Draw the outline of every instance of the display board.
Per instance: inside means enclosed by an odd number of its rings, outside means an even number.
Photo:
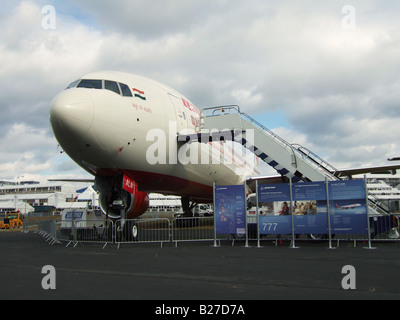
[[[365,186],[365,180],[346,180],[344,181],[314,182],[287,184],[272,184],[258,185],[257,190],[258,206],[260,214],[258,218],[258,224],[259,234],[329,234],[329,223],[332,234],[367,234],[367,204]],[[244,185],[234,185],[232,186],[215,186],[214,191],[214,214],[216,233],[221,234],[246,234],[246,198]],[[330,220],[328,222],[328,211]],[[293,212],[293,220],[291,214]]]
[[[367,233],[367,209],[365,185],[364,181],[360,180],[347,180],[345,181],[334,181],[328,183],[329,187],[330,211],[332,234],[363,234]]]
[[[231,186],[216,186],[214,190],[215,203],[214,204],[215,208],[214,209],[216,233],[221,234],[246,234],[246,202],[244,185],[233,185]]]
[[[287,234],[291,233],[290,198],[290,188],[289,184],[269,184],[267,185],[259,185],[257,190],[258,194],[259,210],[263,212],[263,214],[259,216],[259,234]]]
[[[258,194],[259,218],[259,230],[260,234],[288,234],[292,233],[292,224],[290,204],[293,203],[293,230],[295,234],[328,234],[328,197],[329,195],[330,220],[331,230],[332,234],[346,233],[347,234],[362,234],[367,232],[367,209],[365,189],[365,182],[362,180],[349,180],[347,181],[319,182],[299,183],[293,184],[291,193],[289,184],[275,184],[259,185],[257,190]]]
[[[327,202],[326,187],[325,182],[311,182],[309,183],[297,183],[292,185],[293,191],[293,200],[294,228],[295,234],[328,234]]]

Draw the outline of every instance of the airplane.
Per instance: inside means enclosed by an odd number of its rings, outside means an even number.
[[[336,203],[336,208],[340,210],[346,209],[344,210],[350,209],[352,209],[363,206],[360,204],[352,204],[348,205],[340,206],[337,204]]]
[[[51,101],[50,120],[53,132],[63,150],[80,166],[95,177],[95,188],[99,193],[99,203],[102,211],[110,218],[117,219],[125,212],[124,218],[133,219],[144,213],[149,205],[148,193],[158,193],[181,196],[183,209],[186,216],[190,216],[195,203],[212,202],[213,196],[213,182],[224,184],[242,184],[246,176],[259,174],[258,167],[246,160],[245,155],[228,148],[220,141],[212,141],[205,145],[210,149],[200,148],[202,163],[178,161],[177,154],[185,161],[189,152],[191,143],[176,140],[179,132],[197,132],[201,114],[192,102],[179,92],[158,82],[139,76],[120,72],[106,71],[87,74],[71,84]],[[221,159],[214,158],[219,157],[230,157],[228,165]],[[88,182],[92,180],[83,179]]]
[[[196,203],[211,203],[213,199],[213,183],[221,185],[242,185],[247,178],[261,176],[258,161],[249,161],[246,153],[238,152],[233,143],[217,139],[198,144],[180,139],[182,135],[199,132],[201,116],[199,109],[181,93],[165,85],[142,76],[122,72],[108,71],[101,71],[87,74],[73,82],[52,100],[49,118],[53,132],[61,148],[75,162],[94,177],[95,188],[99,194],[99,204],[102,212],[112,219],[134,219],[143,214],[149,206],[148,193],[157,193],[180,196],[185,217],[193,216],[193,208]],[[344,175],[358,174],[379,169],[396,170],[399,166],[367,168],[343,171]],[[276,176],[270,176],[259,181],[282,182],[284,178],[283,174]],[[129,233],[136,233],[135,224],[131,223],[127,228]],[[88,182],[94,179],[83,179]]]

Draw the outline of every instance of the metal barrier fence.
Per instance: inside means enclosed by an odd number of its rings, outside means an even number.
[[[68,241],[67,246],[71,244],[75,246],[79,243],[91,242],[92,243],[103,243],[106,245],[114,242],[114,226],[113,221],[109,220],[79,220],[77,221],[68,221],[68,223],[59,222],[59,228],[57,234],[57,240],[62,241]]]
[[[355,246],[357,241],[400,241],[399,222],[399,217],[395,215],[390,216],[370,217],[370,237],[366,234],[343,234],[331,235],[331,239],[326,235],[308,235],[288,234],[276,235],[269,234],[260,236],[253,224],[249,224],[247,235],[215,234],[214,225],[214,217],[176,218],[170,220],[166,218],[157,218],[126,220],[118,220],[114,222],[110,220],[81,220],[64,222],[34,218],[24,221],[22,232],[34,232],[43,236],[50,244],[67,242],[67,246],[71,245],[75,246],[81,243],[99,243],[104,244],[103,248],[108,244],[117,244],[119,248],[121,244],[136,243],[161,243],[174,243],[192,241],[214,241],[214,245],[220,240],[231,240],[233,246],[235,241],[246,241],[246,247],[249,241],[257,241],[257,247],[262,242],[272,241],[276,244],[282,241],[291,241],[291,247],[298,240],[320,240],[329,241],[329,247],[335,240],[338,246],[341,241],[353,241]]]
[[[75,247],[78,243],[85,242],[97,242],[106,244],[114,242],[114,228],[112,220],[81,220],[60,222],[55,219],[44,220],[38,217],[37,218],[33,218],[24,221],[22,232],[28,232],[32,231],[41,235],[50,241],[51,244],[60,243],[63,241],[68,242],[67,247],[72,243]]]
[[[31,231],[37,233],[45,238],[50,244],[59,243],[61,242],[57,240],[57,224],[56,220],[43,220],[39,218],[35,218],[37,219],[33,219],[25,220],[23,224],[22,231],[20,232],[24,232],[27,233]]]
[[[176,243],[180,241],[210,241],[214,240],[214,218],[204,217],[197,217],[193,218],[177,218],[173,219],[171,223],[172,227],[172,241]]]
[[[170,242],[170,221],[166,218],[154,218],[148,219],[117,220],[115,224],[115,236],[116,234],[115,242],[119,245],[125,243],[143,243],[160,242],[161,244],[165,242]]]

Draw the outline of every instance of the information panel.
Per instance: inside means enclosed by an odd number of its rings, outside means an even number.
[[[363,234],[367,233],[367,208],[365,188],[365,182],[362,180],[348,180],[346,181],[337,181],[329,182],[329,189],[330,209],[332,234]]]
[[[328,228],[327,205],[326,185],[325,182],[311,182],[307,183],[298,183],[292,185],[293,191],[293,212],[294,230],[295,234],[328,234]]]
[[[267,185],[258,185],[258,191],[259,211],[264,213],[259,216],[259,234],[291,234],[290,198],[290,186],[287,184],[269,184]]]
[[[214,209],[216,232],[218,234],[245,234],[246,230],[246,223],[245,219],[246,215],[245,194],[244,185],[235,185],[231,186],[219,186],[215,187],[215,211]]]
[[[328,207],[327,186],[328,186],[330,214],[330,222],[332,234],[365,234],[367,231],[367,207],[365,189],[365,182],[362,180],[348,180],[342,181],[325,182],[319,182],[297,183],[292,185],[292,199],[290,193],[290,184],[270,184],[258,186],[259,226],[259,230],[260,234],[290,234],[292,231],[292,225],[290,213],[290,203],[293,203],[293,229],[295,234],[328,234]]]

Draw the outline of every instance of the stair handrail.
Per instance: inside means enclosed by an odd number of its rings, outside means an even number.
[[[238,113],[240,114],[240,107],[236,105],[224,105],[222,106],[218,106],[202,108],[200,111],[200,120],[198,124],[197,123],[195,128],[196,132],[198,132],[202,129],[204,128],[204,119],[208,117],[219,116],[214,113],[219,110],[225,113],[226,114],[228,113],[224,110],[234,110]],[[209,110],[213,110],[212,114],[207,116],[204,112]]]
[[[297,160],[295,150],[291,144],[279,136],[252,117],[245,113],[240,111],[240,107],[236,105],[227,105],[221,106],[202,108],[200,113],[201,115],[200,122],[200,126],[199,124],[200,129],[204,128],[204,118],[209,117],[216,116],[220,116],[215,114],[216,111],[219,110],[228,114],[227,109],[230,113],[230,110],[235,110],[239,115],[244,117],[252,123],[259,127],[262,131],[266,133],[274,139],[279,141],[283,145],[292,152],[293,159],[293,164],[297,169]],[[210,110],[214,110],[211,115],[205,115],[203,111]]]
[[[288,147],[292,150],[293,150],[293,146],[288,142],[286,140],[279,136],[269,129],[253,118],[247,114],[242,112],[241,115],[242,115],[247,118],[250,122],[255,124],[270,135],[274,137],[274,139],[276,139],[280,141],[280,142]]]
[[[335,167],[325,160],[317,155],[313,152],[307,148],[299,144],[292,144],[293,147],[300,153],[303,158],[305,157],[313,163],[317,165],[317,168],[320,168],[330,175],[338,179],[340,179],[340,177],[335,174],[339,171]]]
[[[202,108],[200,112],[201,117],[206,117],[219,116],[215,114],[216,111],[220,111],[225,113],[228,110],[233,110],[240,114],[241,113],[240,108],[238,105],[220,105],[222,106],[218,106]],[[213,110],[212,114],[210,115],[206,115],[205,116],[204,111]]]

